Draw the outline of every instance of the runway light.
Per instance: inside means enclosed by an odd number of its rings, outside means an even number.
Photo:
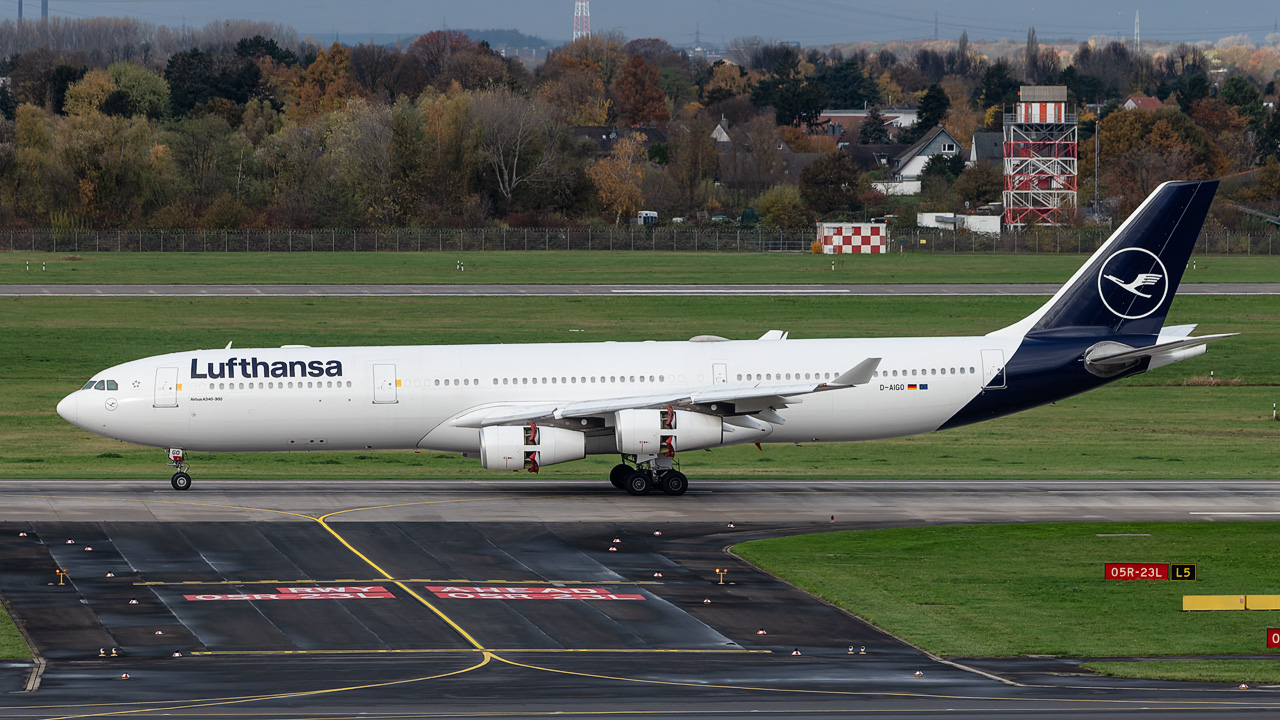
[[[87,552],[89,552],[93,551],[93,548],[91,546],[87,546],[83,549]]]
[[[75,540],[68,538],[65,543],[67,545],[71,545],[75,544]]]
[[[711,602],[712,601],[708,598],[709,599],[704,599],[703,603],[706,604],[710,604]]]
[[[126,680],[130,679],[130,675],[127,673],[123,673],[119,679]]]
[[[109,572],[104,576],[107,578],[114,578],[115,574],[113,572]]]
[[[20,532],[19,535],[19,537],[26,537],[29,535],[25,532]]]
[[[178,651],[175,651],[172,655],[171,657],[175,658],[179,658],[182,657],[182,653]]]
[[[662,576],[661,572],[655,572],[653,576],[653,577],[657,578],[661,578]]]
[[[1241,689],[1247,689],[1250,687],[1246,684],[1243,683],[1239,685],[1240,690]]]
[[[118,649],[113,647],[110,654],[111,657],[117,657],[121,654]]]
[[[729,522],[727,526],[729,528],[734,528],[735,526],[733,522]]]
[[[835,522],[835,518],[833,514],[831,517],[830,515],[830,522],[833,523]]]
[[[659,530],[655,530],[653,533],[654,536],[661,536],[662,534],[663,533]]]
[[[131,599],[128,604],[131,605],[137,605],[139,604],[136,598],[131,598]]]
[[[101,657],[106,657],[105,648],[100,648],[98,656]]]
[[[767,634],[766,630],[762,627],[755,633],[759,636],[767,635]]]
[[[614,538],[613,542],[614,544],[618,544],[621,543],[621,539],[619,538]]]
[[[156,630],[158,631],[155,631],[154,635],[159,636],[163,635],[163,632],[160,630]]]
[[[793,656],[800,656],[801,652],[797,649],[794,649],[792,653],[790,654]]]
[[[611,545],[608,549],[608,551],[613,552],[617,552],[617,547]]]
[[[924,676],[923,672],[921,671],[917,671],[913,674],[916,678],[920,678]]]
[[[863,654],[864,655],[866,654],[866,650],[865,646],[860,646],[859,654]]]

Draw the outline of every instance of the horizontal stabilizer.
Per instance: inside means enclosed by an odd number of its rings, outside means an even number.
[[[1237,335],[1238,333],[1223,334],[1189,337],[1140,348],[1133,348],[1117,343],[1108,343],[1106,347],[1098,348],[1086,354],[1086,363],[1092,367],[1106,368],[1125,365],[1147,357],[1154,358],[1206,344],[1213,341]]]

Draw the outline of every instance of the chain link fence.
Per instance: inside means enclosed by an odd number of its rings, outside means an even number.
[[[417,252],[532,250],[743,252],[809,252],[816,235],[813,230],[770,230],[758,227],[722,228],[627,228],[602,230],[587,228],[530,228],[343,230],[0,230],[0,251],[33,251],[59,253],[116,252]],[[934,229],[890,231],[890,252],[1001,253],[1057,253],[1084,254],[1093,252],[1107,239],[1111,230],[1040,227],[1024,232],[993,235]],[[1196,254],[1269,255],[1280,249],[1280,233],[1202,232],[1197,241]]]

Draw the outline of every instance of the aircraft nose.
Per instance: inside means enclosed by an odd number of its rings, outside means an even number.
[[[60,401],[57,406],[57,413],[65,420],[73,424],[77,424],[78,414],[78,399],[79,392],[67,396]]]

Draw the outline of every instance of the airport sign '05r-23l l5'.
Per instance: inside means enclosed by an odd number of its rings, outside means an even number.
[[[1203,353],[1205,344],[1228,335],[1191,336],[1194,325],[1166,327],[1164,322],[1217,186],[1216,182],[1170,182],[1159,186],[1045,305],[1017,323],[978,337],[791,339],[777,330],[749,342],[702,335],[685,342],[621,342],[562,344],[227,349],[180,352],[132,361],[106,369],[60,402],[56,410],[69,422],[102,436],[168,449],[174,488],[184,490],[192,484],[184,462],[186,451],[223,452],[390,449],[418,449],[459,452],[494,470],[529,470],[598,454],[621,455],[608,480],[632,494],[684,494],[689,479],[674,466],[675,453],[740,444],[857,441],[921,434],[966,425],[1036,407]]]

